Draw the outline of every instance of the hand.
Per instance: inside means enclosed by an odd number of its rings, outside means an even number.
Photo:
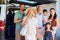
[[[38,32],[36,35],[37,39],[40,39],[41,36]]]
[[[29,19],[30,18],[26,18],[24,22],[22,22],[22,25],[23,27],[28,23]]]
[[[43,22],[46,22],[46,19],[43,19]]]
[[[24,18],[20,19],[22,23],[23,19]]]

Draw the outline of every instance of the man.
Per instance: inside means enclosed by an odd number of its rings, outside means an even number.
[[[15,40],[23,40],[21,38],[20,31],[22,27],[21,23],[22,23],[24,15],[24,9],[25,5],[24,4],[20,4],[20,12],[19,10],[16,14],[15,12],[14,23],[16,23],[16,25],[15,36],[16,37]]]
[[[42,28],[43,24],[42,19],[43,21],[42,16],[42,10],[41,6],[38,6],[37,8],[37,12],[36,17],[38,22],[38,26],[40,35],[41,37],[42,32]],[[42,37],[39,39],[42,40]]]

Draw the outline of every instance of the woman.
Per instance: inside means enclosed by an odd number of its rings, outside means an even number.
[[[35,15],[36,11],[32,8],[30,7],[29,9],[28,7],[27,14],[24,18],[22,25],[23,26],[27,25],[27,31],[25,36],[25,40],[37,40],[36,34],[38,33],[38,25],[37,20]]]
[[[48,19],[51,23],[52,27],[54,31],[54,36],[58,27],[58,20],[57,15],[54,8],[51,8],[50,11],[50,15]]]

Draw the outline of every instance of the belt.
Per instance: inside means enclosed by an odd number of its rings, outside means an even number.
[[[43,29],[41,27],[38,29]]]

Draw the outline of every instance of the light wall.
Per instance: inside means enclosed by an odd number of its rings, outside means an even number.
[[[0,5],[1,9],[1,13],[0,20],[3,20],[3,22],[6,17],[6,5],[4,4],[2,4]]]
[[[60,37],[60,0],[58,0],[56,4],[56,10],[58,17],[59,23],[59,27],[56,34],[57,37]]]

